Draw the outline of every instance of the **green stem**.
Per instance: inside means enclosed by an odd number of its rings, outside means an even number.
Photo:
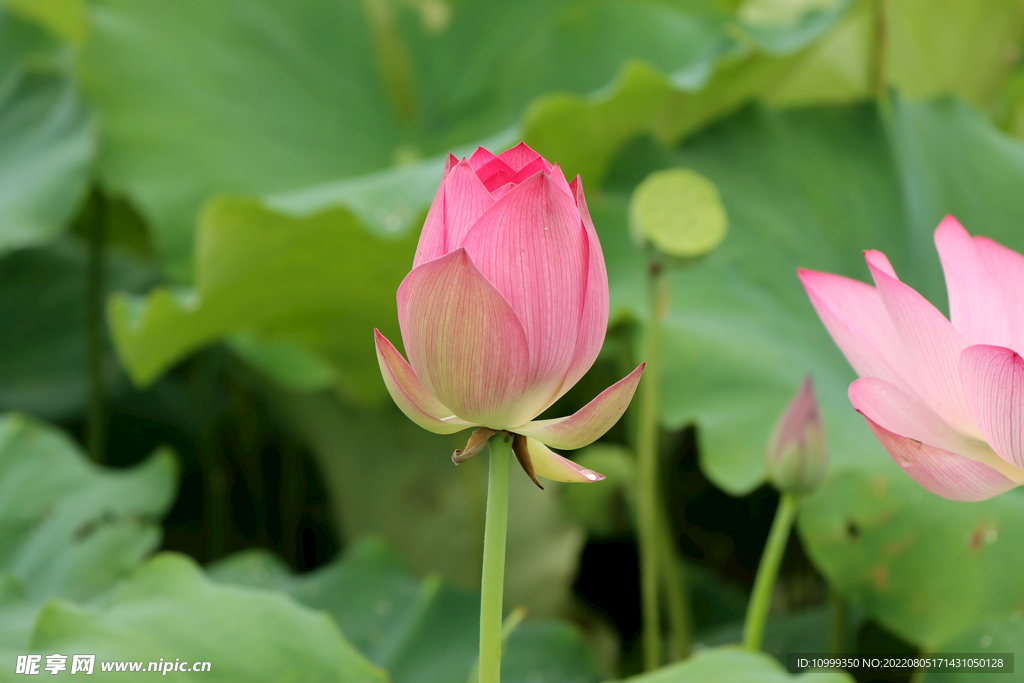
[[[87,451],[94,462],[103,462],[105,447],[105,389],[103,379],[104,333],[104,259],[106,210],[104,193],[96,186],[88,199],[86,211],[86,226],[89,243],[89,256],[86,287],[86,309],[88,340],[88,367],[90,391],[86,433]]]
[[[506,645],[511,635],[525,619],[527,615],[526,607],[520,606],[513,609],[504,620],[502,626],[501,638],[502,648]],[[466,683],[479,683],[479,660],[474,664]]]
[[[783,493],[781,498],[757,572],[744,627],[744,645],[748,650],[757,651],[761,646],[775,582],[797,509],[797,499],[793,493]]]
[[[660,492],[658,484],[658,425],[660,390],[659,378],[661,354],[661,323],[667,310],[668,296],[667,281],[660,263],[652,261],[650,265],[651,307],[643,359],[647,365],[640,386],[639,419],[637,441],[638,475],[637,488],[637,515],[641,584],[642,632],[644,655],[644,669],[649,671],[661,666],[661,640],[659,606],[659,566],[662,562],[658,547],[661,540],[659,530]]]
[[[489,444],[490,454],[487,501],[485,523],[481,594],[480,651],[479,657],[480,667],[479,683],[499,683],[500,676],[502,624],[502,605],[508,506],[509,464],[513,437],[503,432],[492,436]]]
[[[689,657],[691,646],[692,628],[690,622],[688,589],[684,563],[677,553],[675,540],[672,536],[668,518],[664,513],[659,516],[661,541],[658,546],[661,553],[662,576],[667,600],[668,621],[670,630],[670,659],[675,662]]]

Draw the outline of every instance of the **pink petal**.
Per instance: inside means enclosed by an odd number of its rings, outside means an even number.
[[[496,201],[505,195],[515,187],[517,183],[509,182],[491,191],[492,198]]]
[[[941,449],[932,447],[889,431],[866,418],[867,423],[876,437],[898,465],[912,478],[925,488],[945,498],[960,501],[979,501],[991,498],[1018,485],[988,466]]]
[[[526,388],[529,369],[529,349],[523,327],[511,306],[475,266],[466,250],[460,249],[420,266],[408,274],[398,289],[398,317],[410,364],[428,391],[464,421],[498,430],[514,426],[512,418]]]
[[[769,441],[768,452],[773,455],[783,454],[790,448],[807,442],[809,433],[815,430],[822,435],[820,452],[824,453],[824,430],[811,377],[807,376],[796,393],[784,409]]]
[[[1011,479],[1016,480],[1024,474],[1000,458],[985,442],[962,435],[946,422],[922,400],[882,380],[874,378],[860,378],[850,386],[849,397],[856,410],[882,428],[906,438],[921,442],[928,446],[957,454],[996,470]]]
[[[538,156],[532,161],[526,164],[516,172],[512,180],[513,184],[518,184],[535,174],[540,172],[544,172],[550,169],[551,165],[542,158]]]
[[[960,357],[960,370],[967,403],[986,441],[1002,458],[1018,467],[1024,467],[1024,359],[1013,350],[1003,347],[984,345],[975,345],[964,350]]]
[[[942,264],[948,293],[950,317],[953,326],[963,337],[968,344],[991,344],[1005,346],[1010,344],[1010,330],[1002,290],[989,272],[988,268],[980,256],[972,238],[954,217],[947,215],[935,230],[934,239]]]
[[[898,278],[890,262],[884,253],[874,250],[866,250],[864,253],[865,259],[868,264],[869,269],[873,267],[878,270],[893,278]]]
[[[479,146],[469,158],[469,162],[474,170],[478,172],[485,166],[498,158],[488,150]]]
[[[540,477],[555,481],[578,483],[587,483],[599,481],[607,478],[603,475],[585,468],[555,453],[542,443],[529,437],[527,443],[535,474]]]
[[[901,341],[894,328],[877,290],[869,285],[843,276],[808,270],[798,269],[798,274],[812,304],[833,339],[857,374],[862,377],[877,377],[909,390],[909,384],[897,368],[906,369],[906,362]]]
[[[560,189],[577,204],[578,209],[582,195],[582,185],[578,175],[574,180],[576,189],[575,189],[566,181],[565,176],[558,164],[552,165],[549,174],[555,182],[556,186]],[[581,211],[586,209],[585,201],[582,202],[584,208]],[[577,198],[577,190],[580,196]]]
[[[468,161],[462,159],[448,169],[427,215],[417,248],[413,269],[423,264],[455,249],[476,221],[495,201],[476,175]]]
[[[588,404],[571,416],[562,418],[531,421],[514,431],[556,448],[571,450],[586,446],[600,437],[618,421],[628,406],[639,382],[644,366],[643,363],[624,378],[606,389]]]
[[[452,251],[460,246],[465,237],[475,223],[495,202],[490,193],[477,176],[467,161],[461,161],[451,171],[445,181],[445,211],[444,215],[445,233],[445,253]]]
[[[414,258],[413,267],[417,266],[440,257],[446,253],[445,248],[444,208],[445,196],[445,180],[450,170],[447,165],[437,192],[430,206],[421,231]]]
[[[607,271],[600,242],[585,200],[582,182],[577,175],[570,187],[587,234],[588,244],[588,259],[586,296],[573,358],[562,386],[552,402],[566,393],[588,371],[595,361],[603,345],[607,330],[609,311],[609,289]]]
[[[482,147],[478,147],[469,160],[472,167],[488,191],[494,191],[503,185],[511,182],[516,173],[503,161]]]
[[[506,151],[499,154],[497,158],[503,161],[514,173],[518,173],[528,165],[540,159],[542,163],[542,167],[537,170],[550,170],[552,166],[524,142],[520,143]]]
[[[966,346],[962,337],[936,308],[914,290],[890,274],[891,266],[887,267],[888,261],[881,263],[878,252],[865,252],[866,259],[880,295],[907,356],[900,371],[919,396],[951,425],[963,433],[975,436],[981,436],[967,409],[959,372],[959,355]],[[912,373],[901,371],[904,366],[914,368]]]
[[[429,431],[440,434],[451,434],[465,429],[469,424],[455,417],[453,412],[445,406],[427,391],[406,361],[390,342],[375,328],[374,334],[377,356],[384,382],[395,403],[407,417],[419,426]]]
[[[1024,256],[990,239],[983,237],[975,237],[974,242],[979,255],[991,275],[998,284],[1002,292],[1011,339],[1010,344],[1019,353],[1024,353]]]
[[[574,358],[587,287],[588,238],[575,205],[555,185],[547,173],[539,173],[513,189],[486,212],[470,232],[463,244],[480,271],[508,301],[523,326],[529,346],[528,391],[517,413],[518,426],[531,419],[553,401]]]
[[[443,171],[442,180],[443,181],[450,171],[459,161],[459,159],[449,152],[448,156],[446,160],[445,166]]]

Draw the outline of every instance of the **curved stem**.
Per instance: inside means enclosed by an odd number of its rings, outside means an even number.
[[[757,572],[744,626],[744,646],[749,650],[756,651],[761,648],[765,626],[770,606],[772,594],[782,557],[784,553],[797,508],[797,502],[795,494],[783,492]]]
[[[489,442],[490,454],[482,572],[479,671],[479,683],[500,683],[502,621],[502,605],[508,506],[509,466],[512,443],[512,436],[500,433],[493,436]]]
[[[662,562],[659,551],[660,537],[659,529],[660,491],[658,484],[658,426],[660,390],[661,324],[667,311],[668,285],[661,265],[653,260],[650,265],[651,307],[644,348],[645,373],[640,385],[639,419],[637,441],[638,474],[637,487],[637,519],[641,578],[642,634],[644,654],[644,669],[650,671],[661,665],[661,640],[659,606],[659,566]]]

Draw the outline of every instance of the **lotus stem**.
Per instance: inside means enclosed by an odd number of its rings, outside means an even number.
[[[766,622],[770,608],[772,595],[778,572],[797,510],[797,497],[792,493],[782,493],[781,498],[757,572],[744,626],[744,645],[748,650],[757,651],[761,649]]]
[[[669,518],[662,510],[659,519],[661,530],[661,540],[659,544],[662,558],[662,576],[667,602],[668,612],[670,659],[676,661],[685,659],[689,656],[691,648],[692,629],[690,618],[688,587],[684,563],[677,553],[676,542],[672,535]]]
[[[642,634],[645,670],[650,671],[662,664],[659,604],[659,567],[662,563],[659,548],[661,537],[659,530],[660,490],[658,483],[658,432],[660,395],[661,323],[667,311],[668,297],[667,281],[660,263],[652,260],[650,267],[651,310],[647,327],[644,353],[645,375],[639,387],[640,397],[637,442],[638,473],[637,482],[637,518],[641,582]]]
[[[502,629],[502,604],[508,509],[509,465],[512,446],[512,437],[504,432],[493,436],[489,443],[490,455],[482,569],[479,674],[479,683],[499,683],[500,679]]]

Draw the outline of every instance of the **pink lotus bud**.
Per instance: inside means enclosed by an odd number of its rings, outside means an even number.
[[[859,376],[849,389],[850,400],[897,464],[925,488],[949,499],[969,501],[985,500],[1024,482],[1024,358],[1024,256],[984,237],[971,237],[955,218],[947,215],[933,234],[947,284],[950,320],[898,278],[886,257],[878,251],[864,252],[875,286],[828,273],[800,270],[799,275],[815,309],[838,346]]]
[[[766,466],[769,478],[779,491],[802,494],[810,493],[818,487],[824,478],[827,468],[827,457],[824,431],[811,379],[808,377],[786,408],[777,423],[765,453]]]
[[[572,417],[534,421],[536,417],[573,386],[593,364],[603,343],[610,309],[607,276],[601,247],[586,205],[579,177],[568,184],[561,171],[523,143],[497,156],[480,147],[468,160],[450,156],[440,186],[426,217],[412,269],[397,289],[398,316],[408,361],[375,329],[378,360],[386,385],[399,408],[418,425],[436,433],[453,433],[472,426],[517,434],[513,448],[529,474],[561,481],[595,481],[603,477],[555,454],[544,445],[570,450],[584,446],[602,436],[623,414],[638,383],[643,366],[610,387]],[[481,451],[491,433],[482,431],[455,458],[458,463]]]

